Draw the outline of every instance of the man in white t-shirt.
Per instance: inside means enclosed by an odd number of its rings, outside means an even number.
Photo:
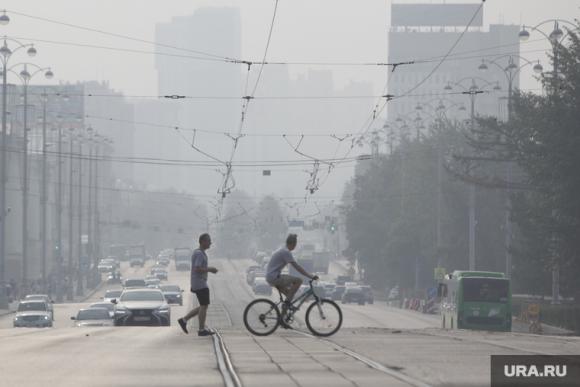
[[[270,285],[279,289],[287,298],[286,302],[289,303],[293,300],[294,296],[302,284],[302,279],[294,276],[286,275],[281,273],[285,266],[290,264],[301,274],[313,280],[317,280],[318,276],[309,273],[296,262],[291,252],[296,248],[297,242],[297,234],[289,234],[286,240],[286,246],[279,249],[273,254],[269,262],[266,273],[266,280]]]

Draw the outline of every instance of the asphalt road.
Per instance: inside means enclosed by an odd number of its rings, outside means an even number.
[[[210,253],[210,262],[219,269],[219,274],[209,276],[212,299],[208,317],[208,325],[220,331],[236,371],[244,386],[407,386],[411,385],[454,386],[488,386],[490,354],[580,354],[580,339],[575,337],[535,336],[525,334],[464,331],[441,331],[438,317],[388,307],[380,302],[370,305],[341,305],[344,315],[344,328],[328,340],[320,340],[303,334],[306,330],[298,317],[296,331],[280,330],[265,338],[251,336],[243,326],[242,315],[245,305],[255,297],[245,282],[245,267],[251,261],[212,260]],[[0,386],[36,386],[44,384],[56,386],[224,386],[211,338],[183,334],[175,322],[196,301],[185,291],[184,307],[172,306],[172,327],[137,327],[75,328],[70,319],[77,310],[101,298],[104,289],[85,304],[55,304],[55,327],[51,329],[12,328],[12,316],[0,317]],[[172,271],[168,281],[188,290],[188,273]],[[123,267],[124,276],[144,276],[146,270]],[[194,332],[197,324],[195,320],[189,330]],[[373,369],[363,360],[374,361]]]

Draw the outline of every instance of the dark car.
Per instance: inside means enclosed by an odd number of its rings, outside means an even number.
[[[167,258],[158,258],[157,262],[156,260],[156,265],[159,266],[168,267],[170,263],[170,260]]]
[[[115,304],[114,313],[114,326],[138,325],[145,326],[169,326],[171,321],[170,314],[170,308],[161,290],[157,289],[128,289],[123,292],[118,300],[111,301]]]
[[[108,302],[102,302],[94,303],[89,306],[89,308],[102,308],[107,309],[110,318],[112,319],[114,316],[114,303],[113,305],[110,301]]]
[[[170,304],[176,304],[183,305],[183,294],[182,296],[183,290],[177,285],[163,285],[160,287],[166,300]]]
[[[158,269],[155,269],[150,273],[160,280],[167,280],[168,278],[168,274],[167,270],[160,268],[156,268]]]
[[[134,278],[132,279],[126,279],[124,283],[124,288],[142,288],[147,287],[146,281],[144,279],[138,278]]]
[[[342,285],[337,285],[334,289],[333,293],[331,298],[336,301],[341,300],[346,288]]]
[[[130,267],[136,267],[136,266],[140,267],[144,267],[145,263],[145,260],[141,258],[132,258],[130,261]]]
[[[352,303],[357,303],[360,305],[364,305],[365,303],[365,295],[363,291],[360,287],[347,287],[342,297],[342,302],[343,304]]]
[[[365,285],[360,287],[363,292],[365,296],[365,302],[369,304],[374,304],[374,295],[371,287],[367,285]]]

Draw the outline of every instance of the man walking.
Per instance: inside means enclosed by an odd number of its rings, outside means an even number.
[[[198,336],[207,336],[215,333],[205,328],[205,323],[207,311],[210,302],[210,294],[207,282],[208,273],[216,274],[219,271],[213,267],[208,267],[208,259],[205,251],[209,249],[211,245],[211,239],[209,234],[205,233],[199,237],[199,248],[195,250],[192,256],[191,275],[191,291],[195,293],[199,302],[199,306],[195,308],[177,321],[182,329],[187,335],[187,322],[198,314],[199,324]]]

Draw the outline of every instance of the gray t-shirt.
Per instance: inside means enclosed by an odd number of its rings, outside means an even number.
[[[286,247],[282,247],[273,254],[269,262],[266,273],[266,279],[269,283],[273,281],[279,276],[286,265],[293,262],[296,262],[290,250]]]
[[[200,249],[196,249],[192,255],[191,274],[191,290],[198,290],[208,288],[207,282],[208,274],[207,272],[201,273],[195,271],[196,268],[208,268],[208,259],[206,253]]]

